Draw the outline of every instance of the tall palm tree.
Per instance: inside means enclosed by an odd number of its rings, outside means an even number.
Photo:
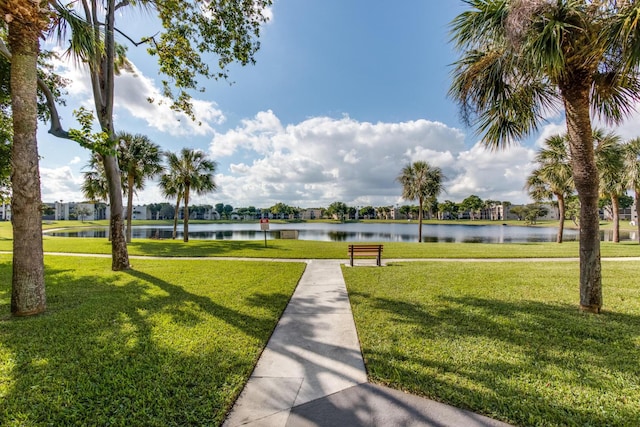
[[[580,222],[580,309],[599,313],[602,302],[598,199],[599,185],[592,136],[591,111],[606,121],[618,123],[628,116],[632,107],[640,98],[640,82],[637,77],[640,58],[640,20],[632,18],[640,14],[640,2],[631,1],[543,0],[466,0],[471,9],[462,13],[452,23],[453,39],[461,53],[461,58],[456,61],[450,95],[460,103],[462,115],[468,124],[477,126],[486,145],[495,149],[505,147],[534,131],[549,112],[564,107],[574,181],[581,205]]]
[[[573,179],[570,162],[570,157],[566,135],[555,135],[548,138],[544,141],[544,145],[537,154],[535,160],[539,167],[534,170],[528,178],[525,187],[534,200],[539,201],[547,199],[551,200],[555,196],[558,203],[558,211],[559,223],[556,242],[561,244],[563,240],[564,222],[566,213],[565,202],[566,198],[574,193],[574,188]]]
[[[636,213],[637,239],[640,244],[640,138],[636,138],[629,141],[624,145],[625,157],[625,177],[628,188],[634,190]]]
[[[151,178],[161,173],[164,169],[162,162],[162,154],[159,146],[151,141],[147,136],[140,134],[133,135],[126,132],[120,132],[116,134],[118,157],[120,168],[126,180],[126,185],[124,189],[127,196],[127,210],[126,214],[127,228],[126,239],[127,243],[131,243],[132,229],[133,195],[136,190],[143,190],[146,178]]]
[[[46,311],[46,301],[41,216],[41,197],[37,142],[37,62],[40,49],[38,43],[49,23],[49,7],[47,3],[9,0],[0,2],[0,13],[8,24],[8,44],[12,54],[10,70],[10,81],[13,127],[13,142],[11,154],[12,211],[13,245],[11,312],[13,316],[25,316],[38,314]]]
[[[188,242],[189,201],[192,190],[199,195],[216,190],[216,185],[214,181],[213,175],[216,169],[216,163],[208,159],[204,152],[187,148],[183,148],[179,156],[175,153],[170,152],[166,154],[168,166],[168,173],[164,175],[161,181],[170,179],[174,181],[175,192],[176,196],[180,196],[184,201],[184,242]],[[178,204],[180,197],[178,197]]]
[[[440,193],[444,190],[443,183],[444,177],[440,168],[430,166],[426,161],[417,161],[402,168],[401,174],[396,179],[402,186],[402,197],[408,200],[418,200],[418,219],[419,225],[418,236],[419,242],[422,242],[422,230],[423,214],[425,206],[425,201],[431,198],[436,199]]]
[[[595,129],[593,132],[593,138],[595,145],[595,156],[598,167],[600,186],[600,192],[602,196],[611,200],[611,204],[614,227],[613,230],[613,242],[619,242],[619,197],[625,193],[627,188],[627,183],[625,179],[624,162],[624,149],[621,143],[621,138],[612,132],[605,133],[602,129]]]
[[[183,190],[180,185],[178,177],[172,170],[168,173],[161,175],[159,184],[163,197],[170,199],[176,198],[176,202],[174,216],[172,239],[176,239],[177,235],[177,226],[179,215],[179,211],[181,200],[182,200]]]

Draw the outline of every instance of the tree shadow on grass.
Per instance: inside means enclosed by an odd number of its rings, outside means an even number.
[[[111,260],[72,259],[73,268],[46,266],[48,312],[41,316],[19,319],[1,318],[0,324],[0,425],[130,425],[134,426],[219,425],[242,387],[277,320],[277,315],[249,314],[141,271],[95,274],[90,271],[98,263],[104,263],[103,272],[108,270]],[[10,292],[11,262],[0,263],[0,310],[8,313]],[[289,296],[281,295],[261,300],[268,304],[280,302],[279,311],[283,310]],[[250,293],[238,288],[236,292],[239,299],[253,298]],[[62,265],[57,258],[54,266]]]
[[[482,410],[489,416],[520,425],[588,425],[631,426],[640,425],[638,380],[640,376],[639,315],[614,312],[609,312],[596,316],[580,313],[574,305],[526,301],[505,301],[491,298],[441,296],[430,302],[403,301],[399,298],[373,298],[363,293],[350,293],[353,299],[388,319],[395,326],[385,330],[383,338],[378,330],[376,340],[386,345],[367,344],[367,338],[363,338],[363,350],[368,369],[373,380],[475,411]]]
[[[263,242],[259,240],[253,241],[219,240],[203,241],[199,241],[197,245],[175,240],[149,241],[134,241],[128,244],[131,253],[150,256],[186,257],[228,256],[259,257],[270,257],[274,249],[281,251],[289,251],[292,249],[277,247],[272,243],[266,249]]]

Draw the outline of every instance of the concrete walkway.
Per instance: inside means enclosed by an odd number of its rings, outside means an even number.
[[[344,280],[338,260],[310,260],[306,269],[287,307],[245,387],[225,422],[224,427],[248,426],[252,427],[345,426],[439,426],[503,426],[507,425],[476,414],[398,391],[367,383],[367,377]]]

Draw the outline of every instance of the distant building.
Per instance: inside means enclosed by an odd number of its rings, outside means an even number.
[[[0,220],[6,221],[7,220],[11,220],[11,205],[3,202],[0,206]]]
[[[301,212],[301,219],[306,220],[322,219],[322,215],[323,209],[319,208],[310,208],[308,209],[303,209]]]

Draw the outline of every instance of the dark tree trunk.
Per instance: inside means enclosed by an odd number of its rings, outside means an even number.
[[[422,242],[422,232],[423,212],[422,205],[423,201],[421,197],[420,199],[419,197],[418,221],[419,219],[419,232],[418,230],[419,237],[417,241]]]
[[[589,91],[590,85],[570,76],[568,80],[569,84],[562,88],[566,114],[567,130],[572,159],[572,168],[575,185],[581,206],[579,223],[580,231],[580,310],[597,313],[601,311],[602,302],[601,264],[598,203],[599,197],[599,183],[598,172],[595,160],[590,115]]]
[[[636,215],[637,236],[637,239],[640,244],[640,193],[639,189],[636,188],[635,195]]]
[[[127,221],[126,242],[131,244],[132,238],[132,223],[133,205],[132,207],[133,199],[133,190],[134,180],[133,175],[128,175],[127,203]]]
[[[179,214],[180,198],[179,196],[177,199],[175,210],[172,239],[176,239],[177,235],[177,226]]]
[[[565,202],[563,194],[556,194],[558,201],[558,209],[559,223],[556,242],[561,244],[563,241],[564,222],[565,218]]]
[[[612,241],[618,244],[620,240],[619,225],[619,199],[618,195],[611,195],[612,208],[613,230],[613,237]]]
[[[188,185],[185,189],[184,196],[184,206],[183,237],[183,241],[188,243],[189,239],[188,228],[189,214],[189,210],[188,206],[189,200],[189,188]]]
[[[9,43],[12,53],[10,87],[11,85],[13,126],[12,167],[11,179],[13,192],[11,205],[12,211],[13,241],[13,263],[11,313],[15,316],[27,316],[45,312],[46,305],[42,235],[41,194],[36,133],[37,127],[37,62],[40,32],[36,30],[37,25],[24,24],[16,20],[9,24]]]

